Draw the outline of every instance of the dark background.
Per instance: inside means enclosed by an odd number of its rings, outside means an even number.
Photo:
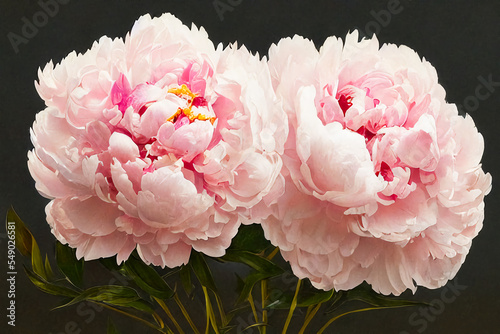
[[[415,299],[428,301],[437,300],[444,306],[434,315],[420,315],[418,308],[375,311],[347,316],[330,327],[328,333],[422,333],[491,334],[500,332],[500,227],[497,223],[500,205],[496,186],[499,174],[498,153],[500,85],[491,87],[490,97],[478,99],[475,91],[482,83],[482,78],[500,82],[500,1],[439,0],[402,0],[399,6],[392,7],[395,1],[328,0],[320,1],[219,0],[213,1],[161,0],[59,0],[58,12],[39,24],[38,32],[19,45],[17,54],[8,37],[9,32],[21,36],[25,20],[32,21],[42,9],[38,1],[20,0],[0,0],[0,90],[1,130],[0,215],[12,204],[37,238],[42,250],[52,256],[53,237],[45,220],[44,206],[48,202],[37,193],[27,168],[27,151],[32,148],[29,137],[29,129],[38,111],[45,108],[32,83],[37,79],[37,70],[51,60],[58,62],[71,51],[84,52],[101,36],[124,37],[137,18],[146,13],[157,16],[170,11],[189,26],[192,22],[205,28],[213,42],[227,44],[235,41],[264,56],[270,45],[281,38],[298,34],[312,39],[319,47],[329,35],[344,37],[348,31],[358,28],[366,36],[376,32],[381,43],[407,44],[437,67],[440,83],[446,88],[448,101],[459,105],[472,116],[485,139],[484,169],[493,175],[493,191],[486,199],[484,228],[474,241],[469,256],[454,281],[444,288],[436,290],[418,289]],[[51,311],[61,300],[38,291],[28,280],[21,269],[21,255],[17,255],[18,265],[16,307],[16,326],[14,332],[7,326],[6,265],[7,244],[4,233],[0,239],[0,298],[1,302],[0,333],[104,333],[109,311],[77,312],[76,307]],[[111,314],[122,333],[145,333],[145,328],[117,315]],[[298,330],[291,327],[289,334]]]

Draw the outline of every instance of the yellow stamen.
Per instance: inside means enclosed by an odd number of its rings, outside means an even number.
[[[191,97],[191,98],[190,100],[192,104],[192,99],[194,99],[195,96],[196,98],[196,94],[192,93],[188,87],[184,84],[182,84],[181,87],[173,88],[169,89],[168,92],[176,95],[180,97],[184,97],[182,96],[185,95]]]
[[[166,121],[174,123],[181,114],[182,113],[188,118],[191,123],[195,120],[200,120],[204,121],[209,120],[213,125],[217,117],[208,117],[202,114],[194,115],[192,112],[192,104],[194,99],[197,95],[191,92],[189,88],[184,84],[179,87],[169,89],[168,92],[176,95],[182,98],[187,98],[188,106],[185,108],[181,108],[179,107],[176,113],[168,118]]]

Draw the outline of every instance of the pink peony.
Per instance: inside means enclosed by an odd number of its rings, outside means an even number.
[[[417,285],[433,288],[442,286],[457,273],[482,225],[484,209],[483,198],[491,188],[491,176],[483,172],[480,164],[484,143],[470,116],[459,116],[455,105],[446,103],[444,88],[439,85],[435,69],[406,46],[384,45],[379,49],[377,38],[359,41],[355,31],[347,36],[345,43],[336,38],[327,38],[319,53],[312,42],[297,36],[283,40],[271,47],[269,63],[275,89],[288,115],[290,134],[285,146],[284,160],[286,180],[286,194],[278,200],[274,213],[263,222],[266,237],[278,247],[298,278],[309,278],[314,286],[321,289],[348,290],[366,281],[379,293],[397,295],[409,288],[415,291]]]
[[[288,129],[286,115],[278,106],[266,63],[246,50],[235,46],[214,48],[205,31],[194,26],[190,29],[169,13],[157,18],[141,17],[124,40],[103,37],[83,54],[70,53],[59,65],[48,64],[40,73],[36,88],[48,107],[37,115],[31,134],[34,150],[29,153],[29,168],[40,193],[53,200],[46,207],[47,219],[55,236],[61,241],[77,249],[77,256],[88,260],[116,255],[118,263],[125,260],[135,248],[146,263],[171,267],[187,263],[192,248],[211,256],[223,256],[241,222],[241,214],[260,202],[272,203],[283,191],[284,183],[280,172],[282,165],[281,156]]]

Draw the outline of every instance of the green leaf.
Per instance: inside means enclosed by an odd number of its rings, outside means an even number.
[[[225,261],[243,263],[256,270],[256,272],[249,274],[246,278],[242,290],[236,304],[244,302],[248,297],[252,290],[255,284],[262,280],[280,275],[284,272],[283,269],[269,260],[256,254],[247,251],[233,250],[227,250],[226,254],[221,259]]]
[[[210,270],[203,256],[199,253],[195,251],[192,251],[190,261],[191,266],[195,274],[202,285],[208,288],[216,294],[218,294],[214,279]]]
[[[132,256],[124,263],[123,268],[128,276],[132,278],[137,285],[143,290],[149,294],[163,300],[171,298],[174,294],[174,292],[162,278],[155,269],[147,265],[142,261]]]
[[[116,327],[111,319],[112,318],[108,318],[107,330],[107,334],[119,334],[119,333]]]
[[[48,278],[47,274],[45,271],[45,266],[38,246],[37,243],[33,237],[32,240],[32,249],[31,256],[32,268],[35,273],[47,280]]]
[[[23,256],[31,256],[32,248],[32,243],[33,237],[30,231],[26,227],[24,223],[17,214],[12,207],[7,211],[6,222],[6,228],[8,235],[10,235],[9,231],[11,231],[13,225],[15,232],[15,243],[16,247]]]
[[[313,295],[309,294],[305,296],[301,293],[298,298],[297,307],[307,307],[321,303],[329,301],[335,293],[334,290],[326,291],[317,291]],[[268,305],[267,304],[266,309],[289,309],[293,298],[293,294],[287,293],[283,293],[278,299],[273,301]]]
[[[254,253],[259,253],[268,248],[272,246],[270,242],[265,238],[264,233],[262,227],[258,224],[253,224],[251,225],[244,225],[240,226],[237,234],[232,240],[229,250],[239,250],[248,251]]]
[[[7,213],[6,222],[7,233],[9,234],[10,227],[14,222],[15,228],[15,240],[16,248],[25,256],[31,256],[32,268],[35,273],[46,280],[47,280],[47,274],[45,271],[45,265],[38,246],[35,239],[32,234],[14,210],[13,208],[10,208]]]
[[[55,295],[70,297],[74,297],[78,296],[78,292],[67,287],[52,283],[47,282],[46,280],[27,268],[25,268],[25,272],[26,272],[28,277],[34,285],[43,291],[50,294]]]
[[[322,334],[332,323],[340,318],[350,314],[380,309],[397,308],[408,307],[421,305],[428,306],[432,306],[432,304],[415,301],[403,300],[379,294],[372,290],[368,284],[364,283],[351,290],[337,292],[333,297],[332,305],[326,310],[327,314],[333,312],[346,302],[354,300],[361,301],[371,305],[371,307],[361,308],[345,312],[331,317],[317,332],[318,334]]]
[[[217,306],[221,319],[222,327],[225,327],[227,325],[227,321],[224,310],[222,305],[222,301],[219,295],[214,279],[210,270],[202,254],[192,250],[190,261],[191,266],[194,272],[202,286],[207,304],[206,309],[208,313],[210,307],[211,309],[211,305],[208,299],[208,289],[214,293],[216,300]],[[211,310],[212,315],[212,326],[216,326],[213,317],[213,310]]]
[[[47,279],[50,281],[54,280],[55,277],[53,272],[49,261],[48,258],[47,254],[46,253],[45,262],[45,266],[44,264],[45,271],[47,275]]]
[[[180,272],[180,276],[181,282],[186,293],[189,297],[191,297],[194,290],[194,286],[192,282],[191,275],[191,268],[188,266],[183,265],[181,268]]]
[[[266,307],[266,309],[289,309],[291,305],[293,298],[293,294],[289,293],[282,293],[279,297],[278,299],[270,301],[270,302]]]
[[[112,256],[114,257],[102,258],[100,258],[99,261],[104,267],[110,271],[120,271],[123,265],[118,265],[117,263],[116,256]]]
[[[373,291],[368,284],[362,284],[355,288],[347,291],[340,291],[336,293],[331,306],[326,311],[326,313],[331,313],[333,312],[346,302],[355,300],[364,302],[372,306],[379,308],[388,308],[405,307],[422,305],[425,306],[432,306],[431,304],[423,302],[406,300],[386,296]]]
[[[117,306],[128,307],[151,314],[155,313],[154,308],[151,304],[146,301],[142,299],[138,299],[138,300],[122,305],[115,305]],[[108,302],[108,304],[114,305],[113,304]]]
[[[219,329],[219,333],[222,334],[234,333],[234,331],[232,330],[234,330],[236,326],[234,325],[230,325],[232,326],[227,326],[220,328]]]
[[[252,291],[254,286],[259,282],[263,280],[275,276],[268,273],[254,272],[249,274],[246,278],[241,292],[236,303],[237,305],[243,302],[245,302]]]
[[[159,273],[161,277],[165,280],[170,277],[175,275],[181,271],[181,267],[177,267],[173,269],[168,268],[168,271],[165,273]]]
[[[333,289],[329,291],[317,291],[316,293],[309,297],[302,300],[299,297],[298,307],[307,307],[313,305],[315,305],[329,301],[333,296],[334,296],[335,292]]]
[[[81,287],[83,286],[83,277],[84,261],[83,259],[77,260],[76,255],[76,250],[69,247],[59,242],[56,242],[56,259],[58,266],[62,273],[66,276],[68,280],[76,286]]]
[[[100,286],[89,288],[78,295],[68,303],[62,306],[69,306],[85,300],[96,302],[105,303],[109,305],[121,307],[129,307],[152,314],[154,311],[151,305],[142,299],[140,297],[134,289],[129,287],[112,285],[108,285],[106,286]]]
[[[231,250],[227,250],[226,254],[221,259],[225,261],[243,263],[251,267],[257,271],[270,276],[267,277],[271,277],[279,275],[283,273],[283,269],[271,261],[265,258],[253,253],[246,251]]]
[[[318,304],[327,302],[332,299],[335,294],[334,290],[327,291],[319,290],[315,288],[306,280],[304,280],[298,297],[297,303],[297,307],[307,307]],[[271,302],[266,308],[273,309],[290,309],[293,297],[293,293],[284,293],[278,297],[280,298]]]
[[[229,322],[234,318],[237,316],[242,314],[243,313],[248,314],[249,310],[251,313],[251,307],[249,303],[244,303],[237,306],[238,307],[233,307],[227,314],[226,316]]]

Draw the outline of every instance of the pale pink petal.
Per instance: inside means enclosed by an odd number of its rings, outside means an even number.
[[[114,132],[111,136],[109,140],[109,152],[121,162],[124,163],[128,161],[135,160],[139,155],[139,151],[137,146],[132,139],[128,136],[122,133]]]
[[[281,158],[288,132],[287,119],[275,95],[266,61],[237,45],[215,48],[203,28],[187,27],[170,13],[157,18],[146,15],[140,17],[124,40],[102,37],[85,53],[72,52],[56,66],[51,62],[39,71],[39,81],[34,85],[48,107],[37,115],[31,133],[34,150],[29,153],[28,165],[40,193],[54,200],[47,207],[47,219],[57,239],[77,249],[77,256],[88,260],[116,255],[118,263],[126,260],[135,247],[145,262],[171,267],[187,263],[193,249],[212,256],[223,256],[242,221],[251,219],[247,211],[254,205],[259,205],[264,213],[283,191],[284,181],[280,173],[283,164]]]
[[[484,144],[470,116],[460,117],[454,105],[447,104],[443,87],[439,85],[436,70],[408,47],[385,44],[381,48],[376,38],[358,40],[359,35],[356,31],[347,35],[344,43],[334,37],[328,38],[318,52],[302,38],[285,39],[270,48],[269,66],[273,77],[273,86],[288,116],[290,131],[283,158],[286,191],[270,209],[257,208],[251,212],[261,219],[265,235],[281,252],[298,278],[308,278],[317,289],[349,290],[366,280],[377,293],[398,295],[409,289],[415,291],[417,285],[433,288],[441,287],[455,276],[471,246],[472,240],[480,231],[484,217],[484,197],[491,190],[491,176],[483,172],[480,165]]]

